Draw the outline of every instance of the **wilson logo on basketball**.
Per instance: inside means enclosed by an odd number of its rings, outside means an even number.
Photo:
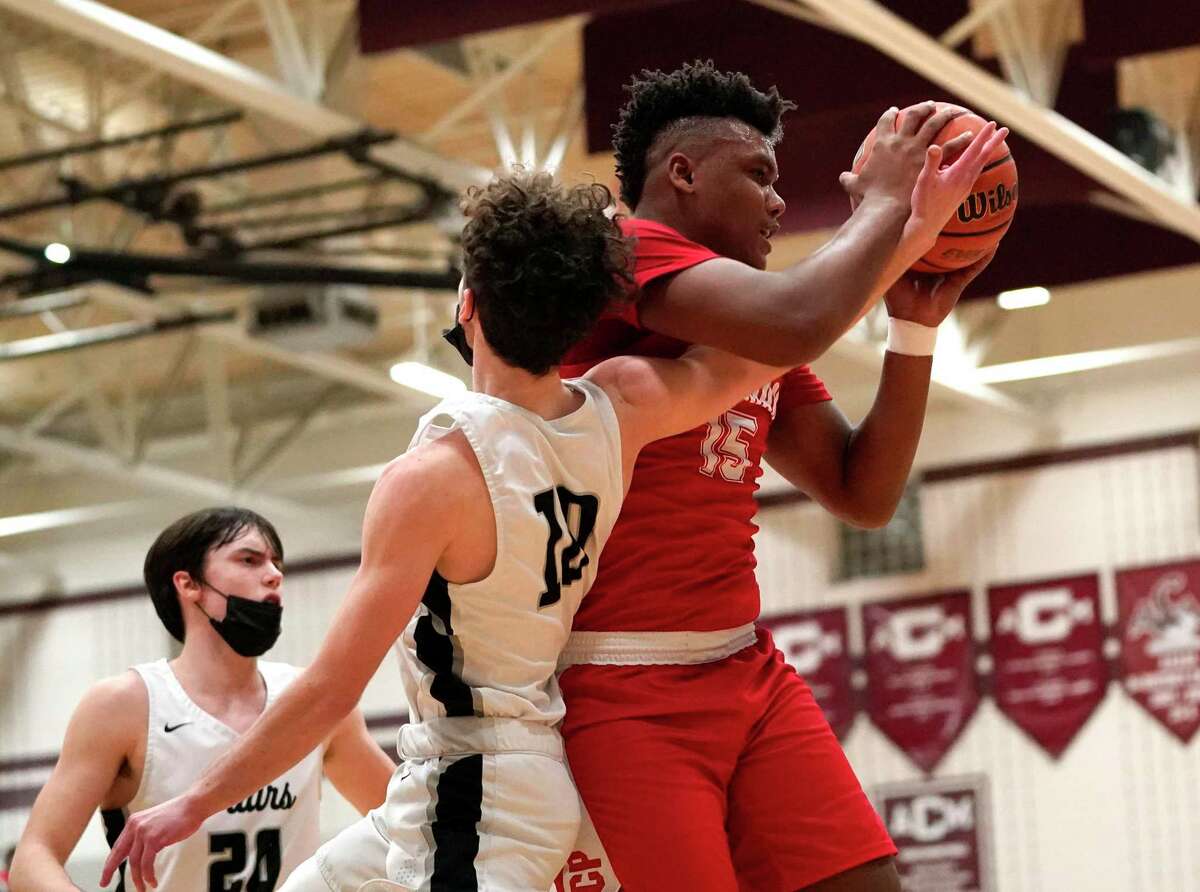
[[[1017,187],[1015,183],[1010,189],[1003,183],[997,183],[995,187],[988,191],[982,191],[971,193],[959,207],[957,213],[958,220],[964,224],[978,220],[989,214],[995,214],[1011,206],[1017,198]]]

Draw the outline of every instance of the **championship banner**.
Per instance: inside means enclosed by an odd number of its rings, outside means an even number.
[[[852,726],[857,710],[856,698],[852,685],[853,662],[848,648],[847,613],[846,608],[834,608],[763,618],[760,623],[770,631],[776,645],[790,664],[807,683],[836,736],[841,740]]]
[[[872,797],[898,850],[896,862],[902,892],[991,892],[994,888],[991,855],[990,811],[986,778],[976,776],[887,785],[873,790]]]
[[[864,632],[868,681],[866,700],[868,713],[877,727],[927,773],[931,773],[965,727],[980,701],[974,663],[974,645],[971,633],[969,592],[960,592],[867,604],[863,609]]]
[[[1120,670],[1122,682],[1129,695],[1185,744],[1190,740],[1200,725],[1200,559],[1190,561],[1121,571],[1116,574],[1121,645]]]
[[[1062,754],[1103,698],[1109,677],[1103,653],[1098,575],[1088,575],[1037,582],[995,586],[988,588],[994,695],[1000,709],[1055,759]]]

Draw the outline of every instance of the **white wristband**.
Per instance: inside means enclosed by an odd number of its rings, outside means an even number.
[[[929,356],[933,355],[939,329],[905,320],[889,318],[886,349],[891,352],[911,356]]]

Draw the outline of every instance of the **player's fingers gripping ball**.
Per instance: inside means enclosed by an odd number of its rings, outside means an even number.
[[[1008,229],[1016,209],[1018,197],[1018,179],[1016,166],[1006,141],[1002,142],[987,160],[969,195],[943,228],[934,245],[912,268],[916,272],[943,273],[967,267],[987,254],[1001,239]],[[978,133],[988,122],[965,108],[963,113],[951,120],[935,137],[934,144],[944,145],[967,131]],[[867,161],[876,140],[876,131],[873,127],[855,155],[852,171],[857,174]],[[895,119],[895,127],[899,127],[910,107],[901,110]],[[962,107],[937,101],[937,109]],[[943,157],[942,165],[950,163],[955,159]]]

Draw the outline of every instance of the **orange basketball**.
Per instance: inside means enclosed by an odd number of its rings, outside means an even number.
[[[1018,181],[1016,166],[1006,142],[998,147],[987,161],[970,194],[943,228],[933,248],[912,267],[915,272],[942,273],[966,267],[987,253],[1003,236],[1009,227],[1017,205]],[[985,126],[986,120],[963,108],[964,113],[955,118],[939,132],[934,141],[940,145],[967,130],[977,133]],[[865,163],[875,142],[876,135],[873,127],[856,154],[851,168],[856,174]],[[949,103],[936,102],[937,108],[962,108]],[[905,108],[896,118],[897,128],[909,108]]]

